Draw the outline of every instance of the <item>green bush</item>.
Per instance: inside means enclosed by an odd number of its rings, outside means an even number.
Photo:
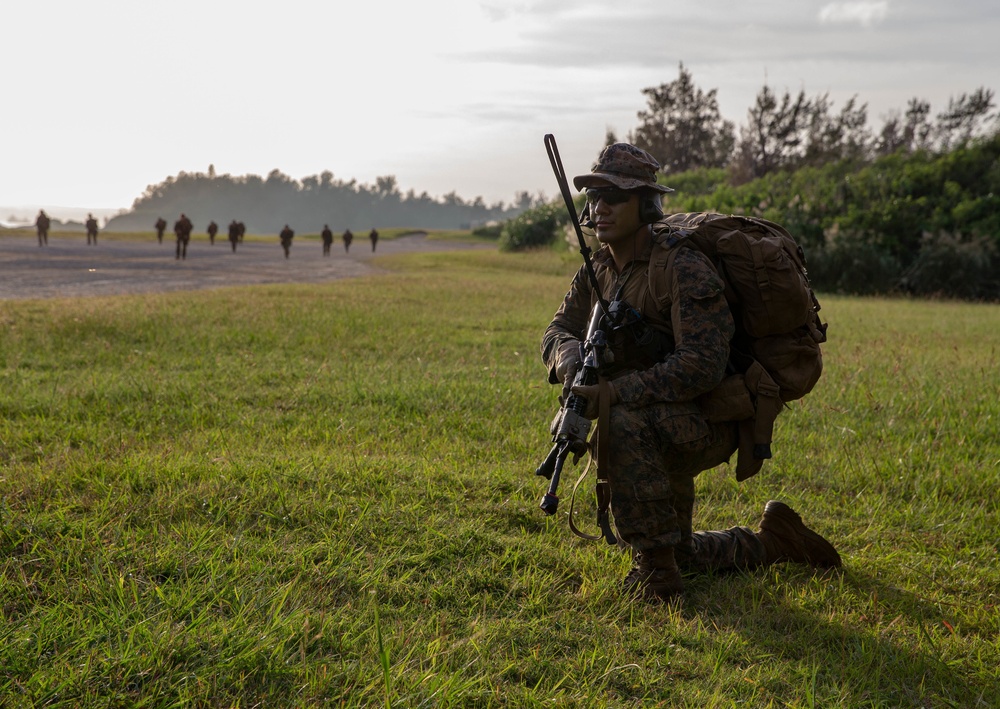
[[[659,181],[675,190],[675,194],[688,196],[701,195],[711,195],[722,186],[728,183],[728,172],[723,168],[701,168],[667,176]]]
[[[493,239],[498,239],[501,233],[503,227],[503,223],[490,223],[490,224],[477,227],[471,231],[472,235],[479,237]]]
[[[518,251],[550,245],[555,240],[558,229],[569,221],[565,206],[560,202],[540,206],[529,210],[504,223],[500,232],[498,247],[500,251]]]
[[[833,229],[824,248],[807,251],[807,267],[811,283],[816,290],[827,292],[857,295],[869,295],[890,293],[897,289],[902,269],[897,259],[874,244],[865,240],[859,234],[846,234]]]
[[[996,274],[1000,264],[994,243],[985,238],[964,239],[954,234],[940,232],[935,234],[928,233],[924,234],[919,252],[915,260],[905,272],[901,281],[901,289],[907,292],[920,295],[942,295],[970,300],[990,300],[1000,297],[1000,280]]]

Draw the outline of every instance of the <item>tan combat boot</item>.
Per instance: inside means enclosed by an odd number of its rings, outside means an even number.
[[[623,590],[628,594],[650,601],[668,601],[680,595],[683,591],[683,583],[679,569],[675,559],[673,547],[638,553],[635,558],[633,567],[624,579]]]
[[[835,548],[822,536],[806,527],[797,513],[784,503],[772,500],[767,503],[760,524],[760,531],[755,535],[763,543],[766,554],[765,565],[789,561],[808,564],[812,566],[828,568],[841,566],[841,559]]]

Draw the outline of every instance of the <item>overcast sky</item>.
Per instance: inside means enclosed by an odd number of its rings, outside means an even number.
[[[276,168],[296,179],[330,170],[338,178],[372,184],[378,176],[395,175],[402,190],[510,202],[519,190],[558,194],[543,146],[543,134],[554,132],[569,175],[588,171],[609,127],[622,139],[636,126],[636,113],[646,106],[641,89],[675,80],[682,61],[702,90],[717,89],[722,114],[741,125],[759,88],[830,95],[836,110],[855,93],[867,105],[873,125],[915,96],[930,101],[934,114],[946,107],[949,98],[983,86],[1000,91],[1000,5],[994,0],[755,0],[751,2],[712,0],[419,0],[285,0],[278,2],[211,0],[27,0],[0,3],[0,206],[42,205],[105,209],[127,208],[147,187],[181,171],[264,175]]]

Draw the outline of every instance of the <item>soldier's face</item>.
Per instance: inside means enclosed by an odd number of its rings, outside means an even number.
[[[623,192],[609,185],[588,190],[588,198],[596,236],[600,242],[613,245],[633,236],[643,226],[639,217],[639,195],[634,192]]]

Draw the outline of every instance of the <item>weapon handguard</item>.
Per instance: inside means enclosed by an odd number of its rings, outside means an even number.
[[[588,451],[587,436],[591,427],[591,421],[584,416],[588,402],[584,396],[570,392],[552,424],[553,446],[543,463],[536,470],[536,475],[550,479],[549,487],[540,504],[540,508],[548,515],[555,514],[558,508],[557,488],[566,459],[571,453],[578,457]],[[598,303],[593,310],[586,340],[584,344],[584,363],[574,378],[573,386],[588,386],[597,384],[599,371],[607,344],[602,326],[605,321],[602,315],[601,307]]]

